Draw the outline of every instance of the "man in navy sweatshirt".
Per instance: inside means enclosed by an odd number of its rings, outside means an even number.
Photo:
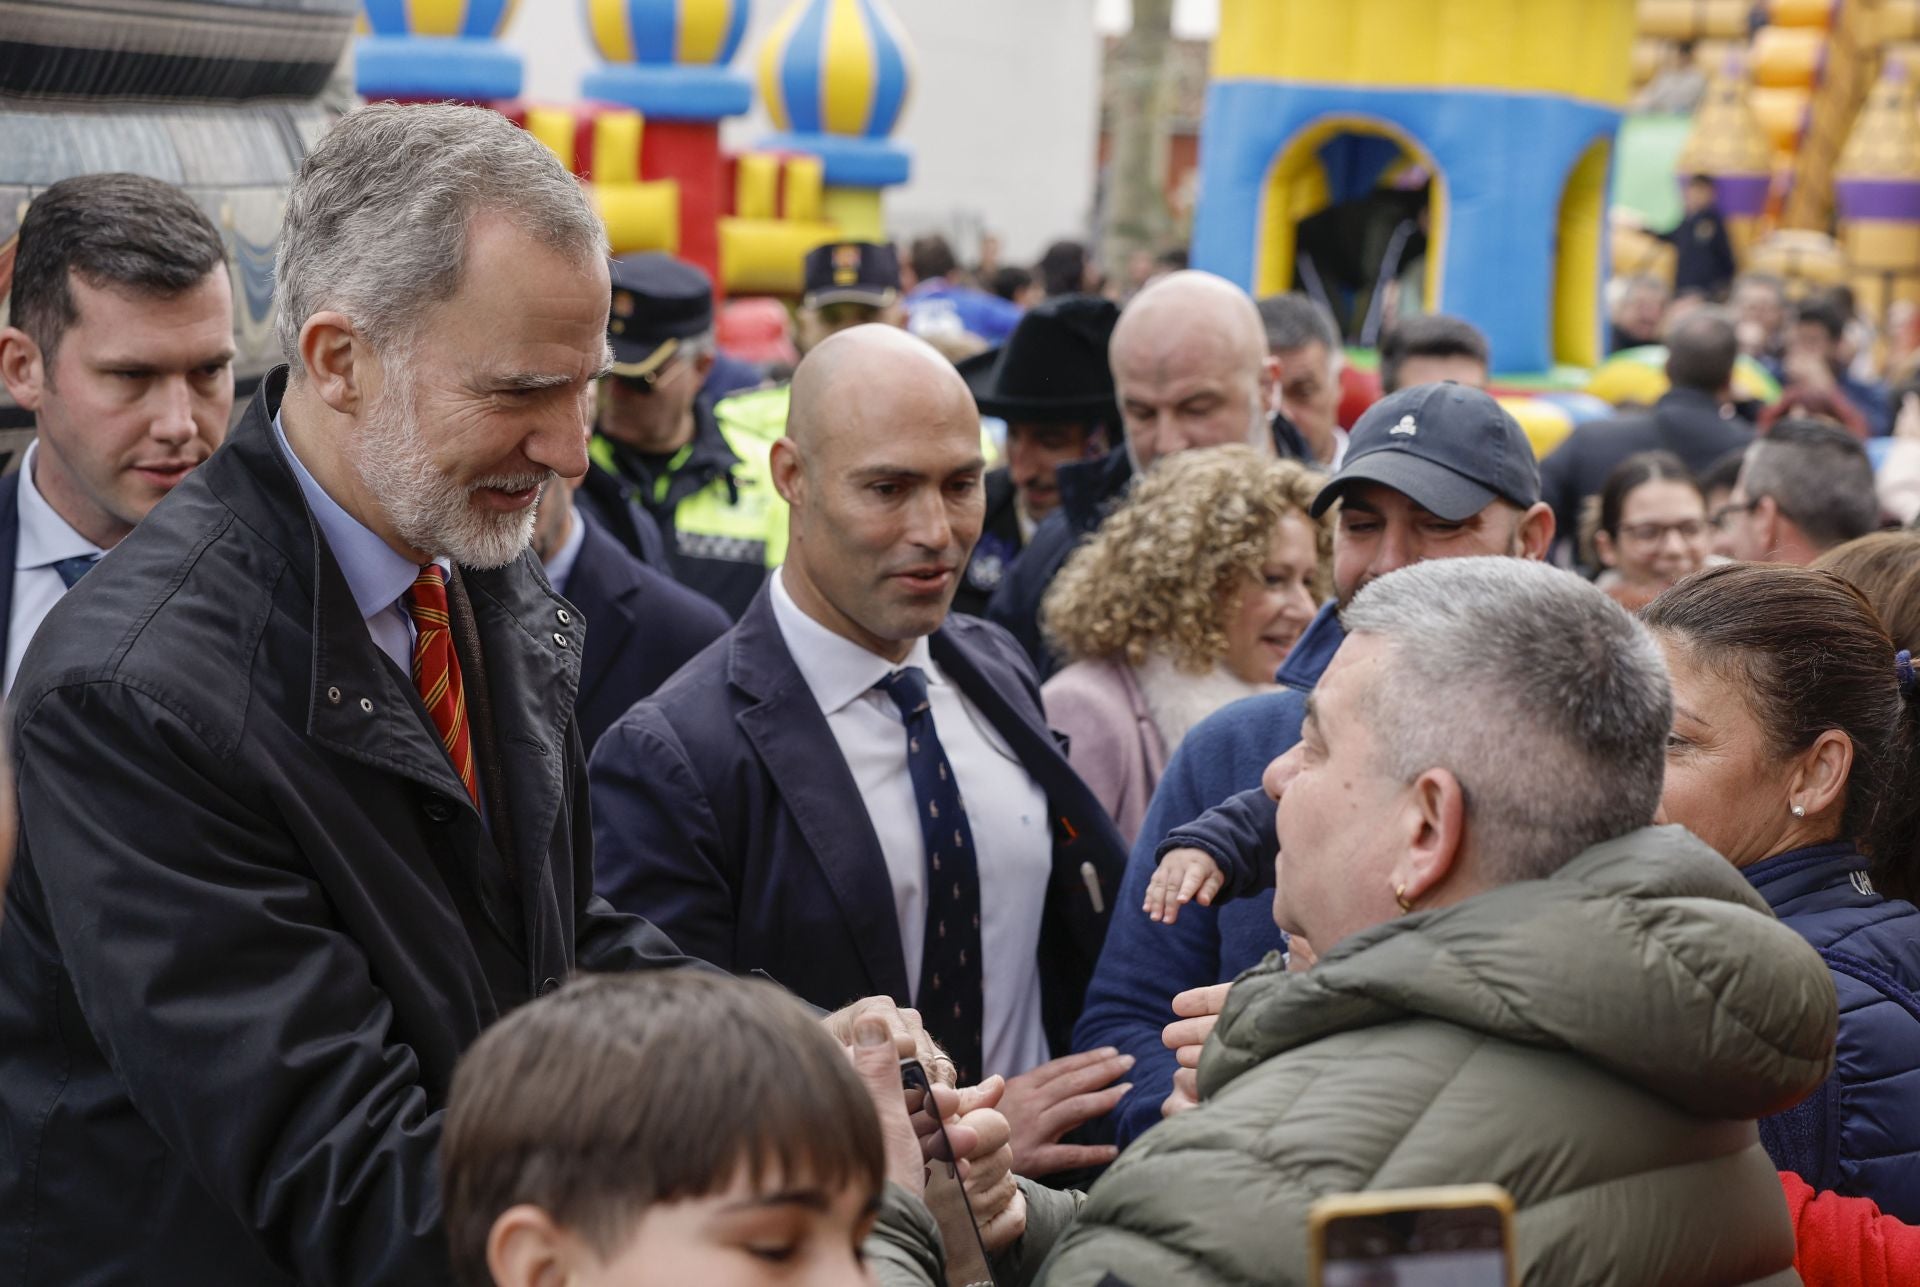
[[[1176,1056],[1161,1040],[1177,993],[1230,980],[1284,943],[1267,899],[1247,899],[1212,908],[1211,891],[1192,891],[1159,923],[1142,911],[1160,858],[1182,847],[1201,850],[1223,874],[1271,868],[1277,849],[1274,803],[1258,784],[1268,765],[1298,742],[1307,697],[1344,638],[1337,611],[1372,579],[1425,559],[1493,554],[1541,559],[1553,541],[1553,510],[1540,501],[1539,470],[1518,422],[1487,394],[1449,382],[1406,388],[1373,405],[1354,426],[1344,464],[1314,502],[1316,514],[1341,501],[1334,547],[1335,601],[1326,604],[1277,672],[1280,691],[1244,699],[1211,716],[1186,736],[1161,778],[1128,864],[1111,925],[1074,1035],[1076,1051],[1111,1046],[1134,1056],[1133,1089],[1112,1114],[1121,1146],[1158,1121],[1174,1087]]]

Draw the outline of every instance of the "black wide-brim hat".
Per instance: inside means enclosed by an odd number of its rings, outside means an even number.
[[[1004,345],[959,362],[958,367],[982,413],[1014,422],[1113,422],[1116,418],[1114,385],[1108,361],[1108,343],[1120,312],[1116,305],[1101,296],[1077,294],[1051,297],[1024,315]]]

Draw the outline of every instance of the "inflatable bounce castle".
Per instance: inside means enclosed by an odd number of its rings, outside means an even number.
[[[1305,287],[1312,264],[1301,251],[1300,236],[1315,214],[1389,189],[1411,194],[1425,261],[1407,287],[1424,310],[1462,315],[1485,331],[1500,372],[1542,373],[1557,365],[1592,366],[1602,355],[1605,208],[1613,140],[1628,96],[1635,0],[1222,0],[1204,123],[1192,261],[1262,295]]]
[[[756,83],[730,68],[745,32],[749,0],[584,0],[568,9],[583,16],[603,65],[582,78],[582,103],[562,106],[522,103],[520,58],[496,40],[516,12],[513,0],[366,0],[366,35],[357,49],[357,89],[369,100],[424,101],[454,99],[494,106],[544,140],[590,188],[616,252],[668,251],[704,268],[721,292],[797,292],[804,253],[827,240],[882,236],[882,192],[908,178],[909,156],[887,140],[904,107],[910,83],[910,53],[883,0],[793,0],[772,27],[759,55],[757,84],[780,133],[737,157],[722,152],[720,123],[749,111]]]

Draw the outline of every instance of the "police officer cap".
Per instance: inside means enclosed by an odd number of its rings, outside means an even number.
[[[843,242],[818,246],[805,257],[803,304],[815,308],[835,303],[854,303],[882,309],[893,302],[899,295],[900,273],[897,255],[890,245],[861,242]]]
[[[688,338],[707,333],[713,326],[712,286],[702,270],[664,253],[641,253],[617,258],[611,263],[612,299],[608,330],[614,358],[612,374],[642,379],[661,368]]]

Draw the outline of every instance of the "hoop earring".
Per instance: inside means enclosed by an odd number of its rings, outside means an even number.
[[[1402,914],[1410,913],[1414,908],[1405,895],[1405,884],[1395,886],[1394,896]]]
[[[1806,812],[1804,806],[1796,802],[1790,804],[1790,811],[1795,818],[1804,818]]]

